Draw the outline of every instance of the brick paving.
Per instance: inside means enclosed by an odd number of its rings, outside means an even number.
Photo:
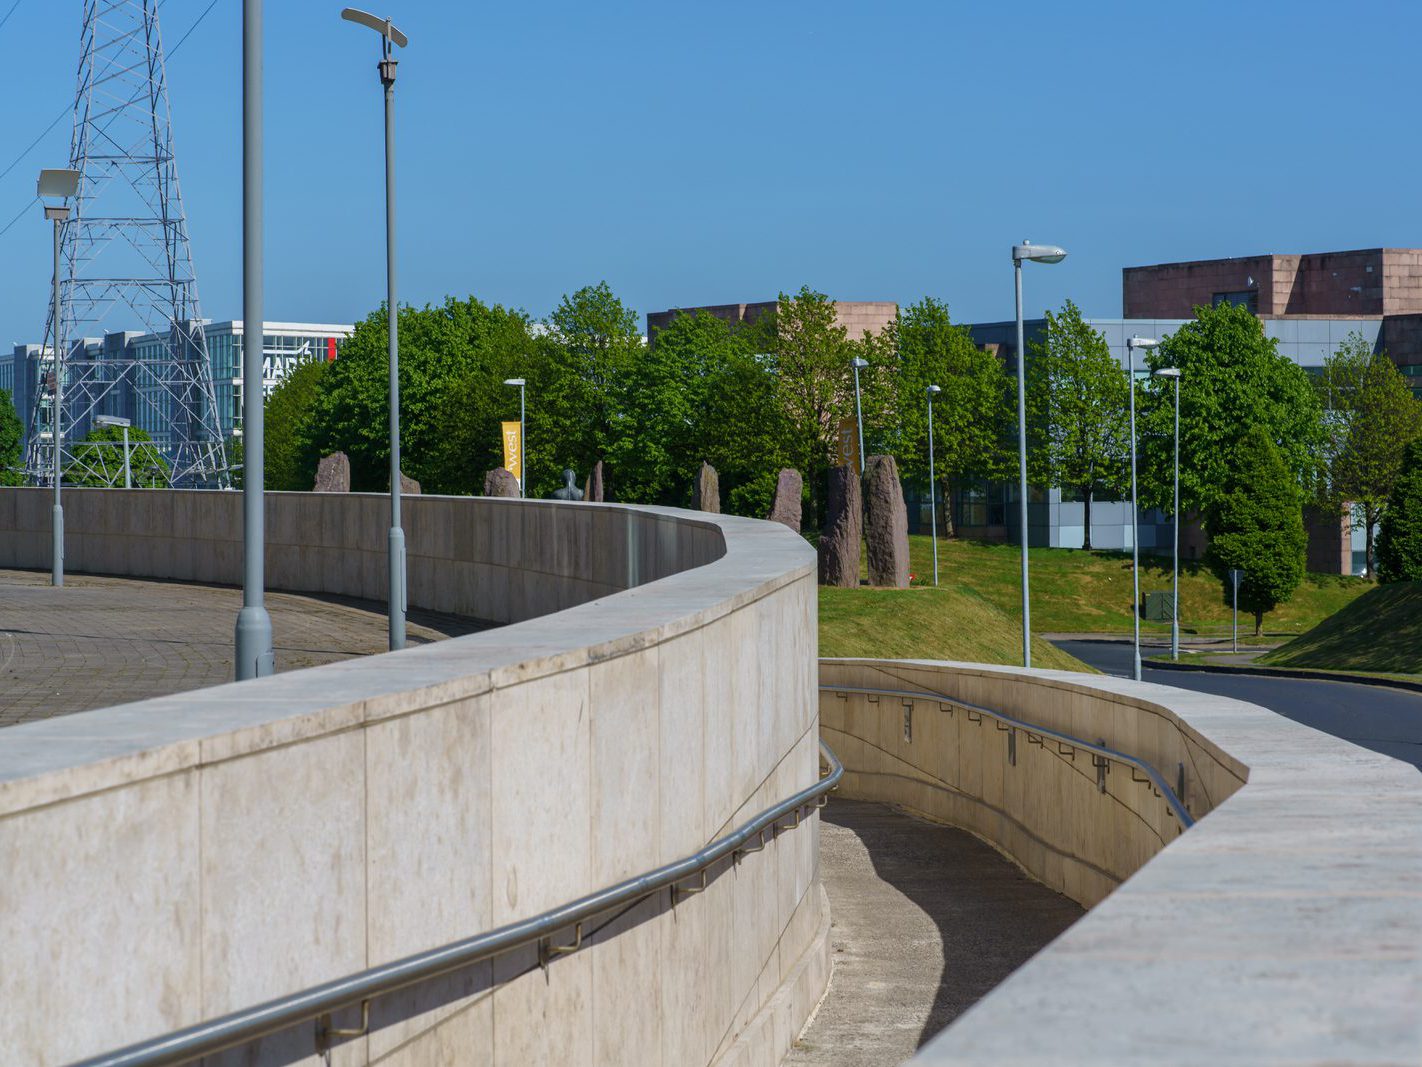
[[[64,588],[51,588],[48,573],[0,569],[0,727],[22,722],[206,687],[232,680],[233,632],[241,600],[240,588],[66,574]],[[266,601],[274,631],[276,670],[282,672],[387,651],[385,604],[348,599],[267,592]],[[432,613],[410,611],[406,638],[411,646],[484,629],[480,622]]]

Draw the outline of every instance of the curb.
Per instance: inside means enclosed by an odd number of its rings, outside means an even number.
[[[1308,669],[1257,667],[1241,667],[1211,664],[1190,664],[1165,660],[1146,660],[1145,665],[1152,669],[1172,671],[1193,671],[1206,673],[1339,682],[1392,688],[1422,693],[1422,681],[1416,682],[1363,675],[1357,675]]]

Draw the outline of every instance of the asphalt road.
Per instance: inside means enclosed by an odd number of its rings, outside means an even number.
[[[1244,700],[1262,706],[1303,724],[1422,768],[1422,693],[1353,683],[1154,669],[1145,664],[1142,680]],[[1132,648],[1129,642],[1062,640],[1053,644],[1104,673],[1127,678],[1131,675]]]

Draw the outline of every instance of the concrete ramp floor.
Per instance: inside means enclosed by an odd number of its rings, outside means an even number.
[[[821,872],[831,905],[834,970],[829,992],[808,1029],[785,1062],[796,1067],[877,1067],[904,1063],[923,1044],[1081,916],[1081,906],[1034,881],[994,849],[966,832],[923,821],[880,804],[833,799],[821,814]]]

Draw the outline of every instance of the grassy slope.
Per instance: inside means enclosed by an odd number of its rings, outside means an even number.
[[[1030,555],[1033,632],[1130,632],[1131,578],[1129,553],[1032,548]],[[939,540],[940,582],[945,587],[965,589],[981,596],[1011,618],[1018,618],[1020,593],[1019,550],[1013,546],[976,542]],[[1298,634],[1315,626],[1374,586],[1363,579],[1310,573],[1290,601],[1264,617],[1266,633]],[[1182,561],[1181,586],[1182,628],[1186,633],[1229,633],[1230,609],[1219,581],[1200,563]],[[1145,557],[1142,562],[1141,593],[1171,588],[1170,558]],[[927,537],[911,537],[911,569],[918,579],[932,580],[931,540]],[[1169,624],[1142,622],[1143,632],[1169,633]],[[1252,633],[1252,619],[1241,613],[1241,633]]]
[[[1271,665],[1303,668],[1407,674],[1422,674],[1422,583],[1411,582],[1376,587],[1316,626],[1258,661]]]
[[[974,593],[947,585],[937,589],[916,587],[907,590],[819,588],[820,655],[827,656],[856,656],[961,660],[990,663],[1019,664],[1021,652],[1020,624]],[[1033,645],[1033,666],[1086,672],[1086,665],[1038,638]]]

